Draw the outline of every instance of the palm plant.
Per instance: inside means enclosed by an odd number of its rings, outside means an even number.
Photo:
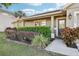
[[[0,3],[0,7],[4,7],[3,6],[7,8],[13,4],[11,3]]]
[[[14,13],[15,17],[19,17],[20,18],[26,16],[26,14],[25,13],[21,11],[18,11]]]
[[[42,35],[36,35],[34,39],[32,41],[32,45],[36,47],[43,48],[45,48],[49,42],[48,38],[47,38]]]

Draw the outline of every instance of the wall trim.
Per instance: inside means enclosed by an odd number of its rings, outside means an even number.
[[[79,26],[77,24],[77,15],[79,12],[79,11],[75,11],[74,14],[74,27],[75,27]]]

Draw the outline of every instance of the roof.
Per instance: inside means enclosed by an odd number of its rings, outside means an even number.
[[[11,15],[14,16],[14,14],[13,13],[0,8],[0,12],[3,12]]]
[[[75,3],[66,3],[68,4],[64,5],[62,9],[51,11],[46,12],[33,15],[32,16],[24,17],[23,16],[22,20],[26,20],[32,19],[30,20],[35,19],[48,17],[51,17],[51,15],[55,15],[53,16],[60,14],[64,14],[66,10],[69,6],[73,5]],[[13,21],[16,22],[18,21]],[[20,20],[20,21],[21,21],[21,20]]]
[[[51,15],[57,15],[59,13],[63,13],[63,11],[64,10],[61,9],[57,10],[46,12],[34,15],[26,17],[21,18],[26,20],[30,19],[36,19],[40,18],[51,17]]]
[[[45,16],[48,17],[51,15],[54,15],[59,13],[63,13],[63,11],[66,11],[64,10],[75,3],[68,3],[64,5],[62,9],[51,11],[46,12],[37,14],[27,17],[24,17],[22,18],[27,20],[28,19],[38,18],[39,16],[39,18],[43,16],[44,18]]]
[[[51,15],[55,15],[54,16],[59,14],[61,14],[59,13],[64,14],[63,12],[65,12],[61,9],[58,10],[50,11],[38,14],[26,17],[22,17],[21,20],[17,20],[12,23],[15,23],[19,21],[26,20],[40,19],[41,18],[51,17]]]
[[[60,9],[58,10],[50,11],[37,14],[31,16],[35,16],[45,14],[55,12],[60,11]]]
[[[64,5],[63,9],[65,10],[69,7],[75,3],[68,3]]]

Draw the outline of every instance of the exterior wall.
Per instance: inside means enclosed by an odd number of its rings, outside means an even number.
[[[6,27],[13,27],[12,23],[15,19],[15,17],[6,13],[0,12],[0,31],[4,31]]]
[[[79,25],[79,13],[77,15],[77,20],[78,18],[77,22],[78,27]]]
[[[13,26],[16,27],[18,26],[17,23],[13,23]]]
[[[24,21],[25,25],[25,26],[29,27],[30,26],[51,26],[51,19],[40,19],[38,20],[37,18],[36,20]]]
[[[79,3],[76,3],[71,6],[67,8],[67,14],[66,12],[67,16],[66,20],[67,19],[66,21],[66,26],[68,27],[72,27],[70,28],[75,27],[75,25],[77,22],[76,23],[76,18],[75,17],[77,16],[74,16],[75,12],[79,11]],[[72,18],[70,20],[68,16],[69,16],[70,13],[72,16]]]
[[[23,27],[23,21],[19,21],[17,25],[19,26],[17,27]]]
[[[35,26],[34,21],[25,21],[24,24],[25,22],[25,27],[30,27]]]
[[[47,26],[47,24],[46,19],[42,19],[37,21],[40,27],[41,26]]]
[[[51,26],[51,20],[49,19],[50,20],[46,20],[47,24],[47,26]]]
[[[13,26],[16,27],[23,27],[24,25],[23,24],[23,20],[21,18],[17,17],[15,20],[15,21],[12,22]]]

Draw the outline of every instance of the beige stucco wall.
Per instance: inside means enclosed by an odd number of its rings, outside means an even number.
[[[37,21],[37,19],[33,21],[26,21],[24,22],[26,27],[35,26],[51,26],[51,19],[38,19]],[[46,25],[42,24],[45,23],[46,23]],[[34,24],[37,23],[37,25]]]
[[[18,22],[17,26],[18,24],[18,27],[23,27],[23,22]]]
[[[12,21],[13,22],[15,19],[15,17],[11,15],[4,12],[0,12],[0,31],[4,31],[6,27],[13,27]]]
[[[18,26],[17,23],[13,23],[13,26],[16,27]]]
[[[67,17],[66,18],[67,20],[66,20],[66,25],[67,27],[74,27],[75,25],[74,25],[75,23],[74,23],[76,21],[76,18],[75,17],[74,14],[76,12],[79,11],[79,3],[76,3],[67,8],[67,13],[66,13],[67,14]],[[68,17],[69,14],[71,13],[72,17],[71,20]],[[77,23],[78,24],[79,22]],[[78,20],[77,20],[78,21]]]
[[[25,23],[25,27],[30,27],[35,26],[34,22],[32,21],[25,21],[27,22],[23,22]]]
[[[45,25],[50,26],[51,26],[51,19],[45,21],[48,23]]]
[[[12,22],[13,26],[16,27],[23,27],[24,25],[23,20],[20,18],[16,18],[15,21]]]
[[[78,27],[79,25],[79,13],[77,15],[77,20],[78,18],[77,22]]]

